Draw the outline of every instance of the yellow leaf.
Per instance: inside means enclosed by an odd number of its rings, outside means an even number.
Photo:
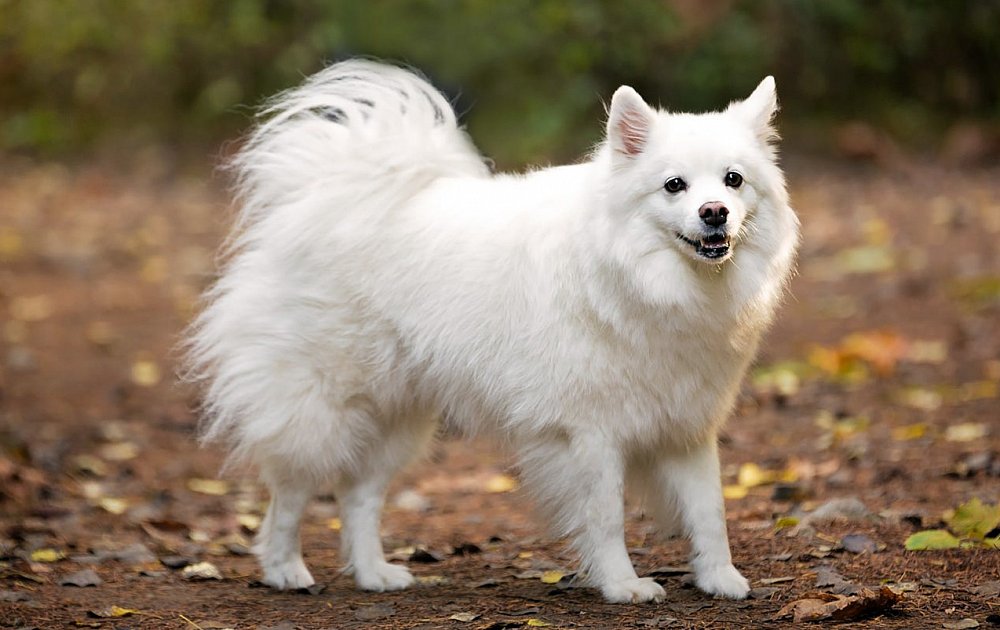
[[[342,527],[342,523],[341,519],[337,517],[333,517],[328,520],[327,525],[328,529],[335,531],[340,531]]]
[[[774,483],[777,479],[778,475],[774,470],[766,470],[754,463],[749,462],[741,465],[738,474],[738,484],[747,488]]]
[[[529,618],[526,622],[525,626],[532,627],[548,627],[552,625],[551,623],[535,618]]]
[[[118,498],[108,497],[103,497],[98,502],[98,506],[102,509],[111,514],[120,515],[126,512],[128,508],[128,504],[126,500]]]
[[[533,557],[533,552],[529,551],[523,551],[518,553],[517,557],[520,559],[529,559]]]
[[[492,493],[503,493],[515,490],[518,486],[518,482],[512,477],[502,474],[498,474],[487,480],[485,487],[486,491]]]
[[[950,426],[946,429],[945,436],[946,440],[956,442],[968,442],[978,440],[984,438],[987,434],[987,428],[985,424],[981,423],[963,423]]]
[[[1000,525],[1000,505],[983,504],[978,498],[974,498],[970,501],[962,505],[944,516],[951,530],[960,536],[982,539],[991,531]]]
[[[564,573],[560,571],[554,570],[548,570],[543,573],[540,579],[544,583],[549,584],[553,584],[557,583],[564,577]]]
[[[187,488],[194,492],[214,496],[225,496],[229,491],[229,485],[225,480],[193,478],[187,481]]]
[[[147,360],[138,360],[131,365],[131,380],[136,384],[145,387],[151,387],[156,385],[161,379],[161,374],[158,366],[155,362]]]
[[[258,530],[261,523],[261,519],[259,516],[252,514],[240,514],[235,518],[238,524],[245,529],[252,532]]]
[[[741,485],[725,485],[723,488],[723,495],[725,499],[735,500],[745,498],[748,493],[748,488]]]
[[[925,411],[933,411],[941,407],[944,399],[940,393],[930,389],[914,387],[901,390],[896,395],[898,402],[909,407]]]
[[[111,461],[118,462],[131,460],[138,456],[139,452],[138,446],[130,442],[118,442],[102,445],[99,450],[99,455],[106,460]]]
[[[931,550],[950,549],[959,547],[960,541],[949,532],[945,530],[927,530],[913,534],[906,539],[904,545],[907,550]]]
[[[793,527],[797,525],[800,521],[799,517],[789,516],[784,516],[777,519],[775,523],[775,529],[778,530],[783,529],[789,527]]]
[[[140,611],[136,609],[131,609],[120,607],[116,605],[112,605],[110,608],[110,617],[120,617],[127,616],[135,614],[140,614]]]
[[[49,563],[56,562],[66,557],[62,551],[50,548],[42,548],[36,550],[31,553],[30,557],[33,562]]]
[[[916,423],[893,428],[891,433],[893,438],[898,441],[907,441],[921,438],[926,434],[927,426],[925,423]]]

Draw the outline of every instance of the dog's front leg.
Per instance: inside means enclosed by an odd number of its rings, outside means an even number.
[[[749,583],[732,564],[727,533],[716,440],[714,436],[706,442],[683,453],[664,457],[656,472],[665,500],[674,503],[681,517],[683,528],[692,545],[692,562],[696,585],[706,593],[734,599],[744,599],[749,591]]]
[[[589,583],[599,589],[607,600],[613,602],[642,602],[663,599],[664,589],[651,578],[639,578],[629,558],[624,540],[624,506],[623,502],[624,470],[621,453],[609,440],[598,434],[535,442],[521,454],[522,478],[536,497],[538,505],[570,540],[580,556]]]

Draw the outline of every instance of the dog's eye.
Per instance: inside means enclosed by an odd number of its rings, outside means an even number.
[[[725,185],[732,188],[738,188],[742,185],[743,181],[743,177],[740,173],[733,171],[729,171],[725,176],[724,181]]]
[[[667,180],[664,186],[665,190],[670,193],[677,193],[682,191],[686,189],[687,185],[685,181],[678,177],[674,177]]]

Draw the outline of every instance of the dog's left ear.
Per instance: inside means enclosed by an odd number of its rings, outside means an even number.
[[[773,119],[778,109],[775,82],[773,76],[766,76],[748,98],[742,101],[732,102],[727,111],[736,115],[748,124],[762,142],[769,142],[777,138],[777,134],[772,124]]]
[[[617,89],[612,98],[607,125],[607,139],[614,154],[633,159],[642,153],[647,143],[655,118],[654,112],[632,87],[622,85]]]

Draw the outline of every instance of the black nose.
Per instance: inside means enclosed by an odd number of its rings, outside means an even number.
[[[704,223],[712,227],[718,227],[726,223],[729,212],[722,202],[715,201],[713,202],[708,202],[702,205],[699,210],[699,215]]]

